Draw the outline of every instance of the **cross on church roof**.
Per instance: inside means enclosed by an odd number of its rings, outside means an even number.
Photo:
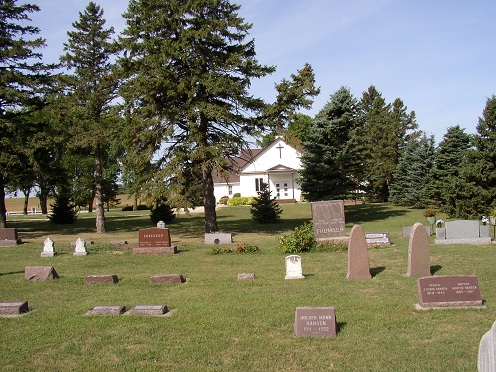
[[[284,148],[280,143],[278,147],[275,147],[279,150],[280,156],[281,159],[282,157],[282,149]]]

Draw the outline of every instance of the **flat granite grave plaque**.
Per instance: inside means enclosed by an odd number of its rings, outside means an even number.
[[[335,309],[334,307],[297,307],[295,312],[294,333],[296,337],[310,336],[311,337],[332,337],[336,336],[336,331],[337,327]]]
[[[477,306],[479,307],[483,305],[477,276],[469,275],[433,276],[423,277],[418,279],[418,285],[419,305],[421,308],[452,307],[464,307]]]
[[[17,301],[13,302],[1,302],[0,305],[0,314],[3,315],[11,315],[25,313],[29,311],[28,302],[26,301]]]
[[[96,306],[91,309],[87,312],[87,315],[120,315],[124,313],[125,311],[125,306],[121,306],[120,305],[116,306]]]
[[[233,243],[232,237],[232,233],[206,233],[205,236],[205,244],[229,244]]]
[[[168,274],[166,275],[162,275],[152,276],[150,279],[150,284],[180,284],[186,282],[185,278],[180,274]]]
[[[239,273],[237,277],[238,280],[254,280],[255,278],[255,274],[253,273]]]
[[[153,228],[139,229],[139,248],[133,248],[133,254],[173,254],[177,253],[177,246],[171,246],[170,232],[168,228],[159,228],[155,227]]]
[[[331,201],[327,201],[311,202],[314,235],[317,240],[337,240],[346,239],[345,228],[345,223],[344,204],[343,200],[335,200]]]
[[[90,275],[85,277],[84,280],[84,284],[113,284],[118,283],[118,276],[113,274],[111,275]]]
[[[388,247],[391,245],[389,233],[385,232],[381,232],[375,233],[365,233],[365,238],[368,246],[373,246],[375,245],[380,246],[384,246]]]
[[[163,315],[168,312],[168,309],[166,305],[136,305],[130,310],[129,310],[128,314],[141,315]]]
[[[9,246],[22,244],[22,240],[18,238],[18,233],[16,228],[0,228],[0,246]]]

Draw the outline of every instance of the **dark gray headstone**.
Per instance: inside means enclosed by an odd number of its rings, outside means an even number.
[[[462,239],[479,238],[479,220],[458,220],[456,221],[452,221],[446,222],[445,226],[446,230],[446,239]]]
[[[297,307],[295,313],[294,332],[296,337],[308,336],[313,337],[332,337],[336,336],[337,328],[335,308],[333,307]]]
[[[325,201],[313,202],[311,203],[312,209],[312,218],[315,238],[324,240],[329,238],[342,237],[346,236],[345,229],[345,225],[344,202],[341,200],[334,200],[332,201]]]

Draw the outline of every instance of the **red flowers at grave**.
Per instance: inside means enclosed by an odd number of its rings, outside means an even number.
[[[432,217],[436,216],[436,212],[438,212],[433,208],[429,208],[424,211],[424,216],[427,217]]]
[[[238,246],[237,249],[239,251],[243,251],[243,247],[242,246]]]

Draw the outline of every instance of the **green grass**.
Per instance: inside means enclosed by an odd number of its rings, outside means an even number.
[[[128,240],[131,245],[138,243],[138,229],[151,226],[147,211],[107,213],[109,235],[94,235],[94,215],[81,215],[75,225],[55,226],[40,216],[10,216],[8,222],[26,243],[18,247],[0,247],[0,301],[28,300],[33,312],[18,318],[0,318],[0,357],[2,370],[28,370],[217,371],[310,371],[325,370],[348,371],[476,371],[478,346],[481,338],[496,319],[496,277],[494,269],[495,251],[493,246],[431,245],[431,265],[437,266],[436,275],[478,275],[486,309],[455,309],[417,312],[413,306],[418,301],[415,278],[406,277],[408,240],[401,237],[402,227],[425,221],[420,211],[379,204],[346,206],[347,231],[357,222],[367,231],[389,232],[394,247],[370,250],[369,261],[375,275],[373,280],[346,280],[347,252],[302,254],[304,280],[285,281],[284,254],[277,250],[277,238],[311,218],[309,204],[284,205],[280,224],[259,225],[252,223],[248,207],[226,207],[218,210],[218,222],[222,231],[233,233],[235,243],[257,244],[262,250],[256,254],[210,254],[212,247],[203,244],[203,214],[182,216],[169,226],[173,242],[178,245],[179,254],[158,256],[132,255],[131,250],[109,245],[112,240]],[[294,313],[297,306],[335,306],[339,330],[336,338],[297,338],[293,336]],[[140,304],[165,304],[174,311],[170,317],[121,316],[115,317],[91,317],[83,315],[94,305],[124,305],[128,308]],[[24,267],[33,265],[54,266],[61,279],[41,284],[24,280]],[[182,273],[189,281],[180,285],[149,285],[148,280],[152,275]],[[83,285],[83,277],[92,274],[117,274],[120,281],[114,285]],[[79,236],[95,241],[87,257],[72,257],[70,245]],[[43,242],[48,235],[54,240],[56,249],[64,253],[52,258],[40,258]],[[254,272],[257,278],[253,281],[236,281],[237,273]]]

